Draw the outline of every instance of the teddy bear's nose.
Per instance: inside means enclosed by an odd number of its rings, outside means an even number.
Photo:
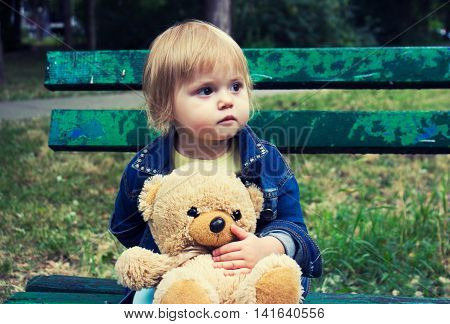
[[[217,217],[213,219],[210,224],[210,230],[215,233],[219,233],[220,232],[224,229],[225,225],[225,220],[221,217]]]

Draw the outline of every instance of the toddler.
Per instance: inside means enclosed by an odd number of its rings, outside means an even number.
[[[138,246],[159,252],[148,226],[144,221],[138,209],[137,199],[145,180],[157,174],[169,174],[173,169],[190,162],[199,163],[206,161],[224,165],[231,172],[235,173],[245,185],[255,184],[263,191],[264,205],[257,224],[256,235],[249,233],[234,225],[230,228],[237,241],[218,248],[212,251],[214,266],[223,269],[227,275],[248,273],[261,258],[273,253],[285,253],[296,261],[302,269],[302,282],[305,297],[310,290],[310,277],[320,277],[322,270],[322,263],[319,249],[308,233],[303,217],[299,200],[299,188],[293,173],[273,143],[259,139],[247,124],[253,108],[251,96],[252,86],[246,59],[240,47],[230,36],[211,24],[195,20],[178,24],[166,30],[153,41],[143,74],[143,90],[148,106],[147,112],[150,126],[160,131],[161,135],[139,152],[127,166],[123,174],[110,223],[110,231],[127,248]],[[144,289],[136,293],[130,291],[122,302],[151,303],[152,289]]]

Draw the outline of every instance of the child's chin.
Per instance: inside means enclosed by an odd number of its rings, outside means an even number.
[[[222,139],[224,139],[232,137],[241,129],[240,125],[235,122],[234,121],[232,125],[221,125],[219,124],[217,128],[217,135],[218,137],[222,137]]]

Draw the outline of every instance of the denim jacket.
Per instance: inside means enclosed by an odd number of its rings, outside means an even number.
[[[302,271],[302,284],[305,290],[304,297],[308,294],[310,287],[310,277],[320,277],[322,270],[322,261],[319,248],[309,235],[303,217],[299,199],[299,187],[292,171],[276,147],[272,143],[259,139],[248,125],[238,131],[239,152],[242,164],[241,173],[239,177],[245,185],[255,184],[263,191],[264,203],[257,225],[256,235],[265,236],[272,232],[282,232],[290,234],[294,241],[296,246],[293,258],[299,265]],[[110,220],[110,232],[126,247],[140,246],[158,253],[159,250],[150,232],[149,227],[138,210],[137,200],[145,180],[157,174],[167,175],[174,169],[171,154],[174,142],[175,132],[173,126],[167,135],[159,137],[136,154],[125,169],[121,179],[119,192],[116,198],[114,211]]]

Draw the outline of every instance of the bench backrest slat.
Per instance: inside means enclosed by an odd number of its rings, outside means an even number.
[[[427,88],[450,88],[450,47],[368,47],[366,48],[308,48],[276,49],[244,49],[249,65],[251,75],[257,89],[308,89],[336,88],[347,89],[410,88],[414,89]],[[108,90],[141,89],[143,65],[149,50],[119,50],[115,51],[52,51],[47,53],[47,63],[45,85],[49,90]]]
[[[407,153],[446,154],[450,153],[450,111],[355,112],[319,111],[262,111],[257,113],[249,123],[258,136],[273,143],[284,153]],[[125,151],[134,152],[147,145],[158,135],[155,131],[148,129],[145,111],[137,110],[52,110],[49,145],[53,150],[62,151]]]

